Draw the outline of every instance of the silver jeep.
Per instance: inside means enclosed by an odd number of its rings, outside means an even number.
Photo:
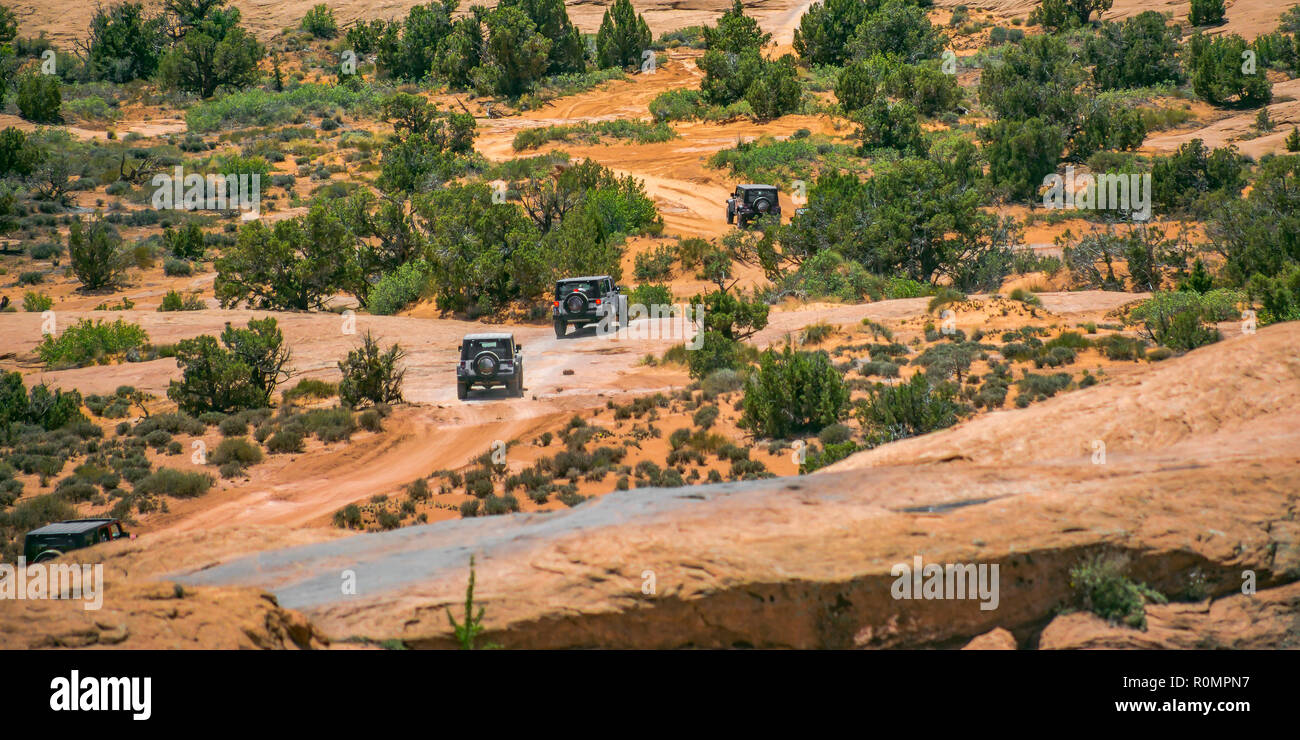
[[[503,386],[507,388],[511,396],[522,397],[524,364],[520,345],[516,343],[512,333],[481,333],[467,335],[462,339],[457,370],[457,398],[464,400],[473,386],[484,388]]]

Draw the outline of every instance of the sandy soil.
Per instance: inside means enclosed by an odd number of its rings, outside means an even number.
[[[24,35],[37,36],[41,31],[60,44],[70,44],[83,37],[94,13],[94,5],[63,0],[17,0],[9,6],[16,12]],[[711,23],[732,4],[727,0],[638,0],[633,4],[644,17],[654,35],[687,26]],[[285,0],[281,3],[262,0],[233,0],[231,5],[242,10],[242,24],[264,41],[285,28],[297,28],[304,14],[316,4],[316,0]],[[788,44],[792,38],[793,28],[811,0],[758,0],[745,3],[748,13],[760,20],[764,27],[774,32],[774,42]],[[344,27],[359,19],[391,19],[403,17],[413,5],[422,4],[420,0],[384,0],[377,2],[354,0],[334,0],[329,3],[340,26]],[[609,2],[570,2],[569,16],[582,32],[595,34]],[[485,0],[481,5],[496,7],[496,0]],[[462,4],[458,14],[468,13],[469,4]]]

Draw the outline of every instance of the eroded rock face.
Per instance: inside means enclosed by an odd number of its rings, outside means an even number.
[[[973,639],[961,649],[966,650],[1017,650],[1017,643],[1013,634],[1004,628],[997,628]]]
[[[334,539],[339,535],[327,530],[295,530],[247,527],[206,532],[145,536],[75,551],[54,563],[102,565],[102,604],[98,610],[86,610],[84,600],[0,600],[0,649],[72,648],[195,649],[300,649],[329,647],[329,641],[300,613],[280,607],[273,595],[261,589],[242,587],[185,587],[155,577],[176,566],[201,569],[225,558],[287,542],[312,542]]]
[[[302,614],[279,607],[271,594],[247,588],[179,588],[168,582],[143,582],[106,587],[103,609],[88,611],[79,600],[28,600],[0,602],[0,649],[79,648],[176,649],[303,649],[328,647],[328,642]]]
[[[1148,625],[1145,631],[1114,625],[1091,614],[1073,613],[1055,618],[1043,631],[1039,640],[1039,649],[1300,649],[1300,582],[1250,595],[1237,594],[1209,602],[1148,605],[1146,612]]]

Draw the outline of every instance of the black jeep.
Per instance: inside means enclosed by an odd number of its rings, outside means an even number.
[[[744,184],[737,186],[733,195],[727,199],[726,218],[728,224],[736,223],[741,229],[745,227],[750,220],[765,216],[773,216],[779,219],[781,212],[777,187],[760,184]]]
[[[566,278],[556,282],[553,304],[553,323],[557,338],[564,338],[569,325],[575,325],[580,329],[590,324],[596,324],[607,316],[611,321],[611,329],[616,327],[621,318],[626,318],[626,297],[610,275]]]
[[[516,343],[511,333],[485,333],[467,335],[461,340],[460,359],[457,368],[457,397],[464,401],[473,385],[485,388],[505,386],[513,397],[523,396],[524,361],[521,353],[522,347]]]
[[[130,536],[123,529],[120,520],[109,518],[97,518],[95,519],[69,520],[50,524],[27,533],[24,542],[24,557],[28,563],[37,563],[55,558],[69,551]]]

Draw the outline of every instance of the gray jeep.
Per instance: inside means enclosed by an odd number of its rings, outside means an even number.
[[[521,348],[515,341],[512,333],[482,333],[467,335],[462,339],[459,362],[457,366],[457,398],[464,400],[473,386],[484,388],[504,386],[512,396],[523,397],[523,386],[524,363]]]
[[[732,196],[728,198],[726,208],[726,219],[728,224],[736,223],[742,230],[750,220],[765,216],[774,216],[779,220],[781,212],[777,188],[771,185],[757,184],[743,184],[737,186]]]
[[[556,282],[553,303],[553,321],[556,337],[565,338],[569,324],[580,328],[599,323],[604,319],[609,319],[611,329],[626,318],[626,297],[610,275],[566,278]]]

